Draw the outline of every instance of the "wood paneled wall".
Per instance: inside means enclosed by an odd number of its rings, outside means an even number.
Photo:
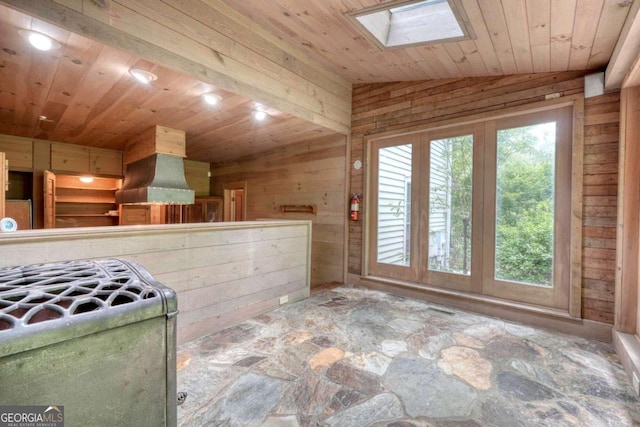
[[[513,107],[546,100],[545,96],[555,94],[562,96],[582,94],[584,90],[584,71],[534,74],[498,77],[355,85],[353,91],[351,161],[358,159],[365,161],[364,137],[371,135],[409,132],[426,128],[433,123],[461,119],[472,115],[498,113]],[[619,93],[611,93],[585,100],[584,157],[584,207],[582,284],[583,288],[582,312],[585,319],[613,323],[615,260],[615,239],[619,105]],[[360,275],[362,270],[362,222],[349,222],[348,269],[350,274]],[[351,169],[351,193],[363,193],[365,168],[359,170]]]
[[[212,166],[211,190],[213,195],[223,195],[222,189],[226,183],[239,182],[246,182],[246,214],[248,220],[268,218],[277,219],[307,219],[313,222],[312,243],[311,286],[332,282],[342,282],[344,267],[344,230],[347,213],[345,187],[346,137],[341,134],[329,137],[302,142],[282,148],[254,158],[241,160],[225,166]],[[318,214],[302,213],[280,213],[280,205],[316,205]]]
[[[614,322],[616,244],[619,134],[620,112],[620,93],[616,92],[601,96],[585,99],[583,217],[583,248],[582,269],[583,303],[582,310],[584,318],[609,323]]]
[[[158,281],[176,291],[178,299],[178,343],[184,342],[222,329],[278,307],[280,297],[288,294],[290,303],[309,297],[309,222],[270,222],[255,223],[178,224],[155,226],[106,227],[77,229],[33,230],[0,235],[0,267],[83,259],[118,257],[138,262]]]

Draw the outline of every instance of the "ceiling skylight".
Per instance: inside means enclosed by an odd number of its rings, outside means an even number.
[[[470,31],[465,25],[461,15],[462,11],[453,0],[424,0],[408,2],[394,2],[383,7],[377,6],[359,11],[350,15],[384,48],[391,48],[438,42],[456,41],[470,38]]]

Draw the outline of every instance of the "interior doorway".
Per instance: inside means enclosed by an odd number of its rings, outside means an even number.
[[[237,189],[224,190],[225,217],[225,221],[245,221],[244,208],[244,189],[239,188]]]
[[[224,203],[224,221],[246,221],[246,181],[243,182],[231,183],[225,184],[223,189]]]

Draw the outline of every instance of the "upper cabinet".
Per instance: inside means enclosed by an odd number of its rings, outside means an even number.
[[[123,177],[123,155],[122,151],[57,142],[42,141],[29,138],[0,134],[0,152],[5,152],[9,163],[10,170],[30,172],[39,169],[34,163],[34,141],[45,142],[47,151],[44,167],[59,172],[110,176],[117,177]]]
[[[69,144],[59,143],[51,143],[51,169],[55,171],[63,172],[84,173],[102,175],[123,176],[122,153],[120,151]]]
[[[56,143],[51,143],[51,168],[55,171],[61,171],[83,173],[89,173],[89,148],[84,146]]]
[[[5,153],[11,170],[20,171],[31,171],[33,167],[33,140],[28,138],[19,137],[7,135],[0,135],[0,151]]]
[[[89,148],[89,172],[93,174],[104,175],[123,176],[123,156],[121,151],[110,150],[98,148]]]

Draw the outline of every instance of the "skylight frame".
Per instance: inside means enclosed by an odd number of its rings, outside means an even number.
[[[420,46],[453,42],[474,39],[476,38],[468,18],[465,13],[460,0],[444,0],[449,6],[457,22],[460,29],[463,34],[458,37],[453,37],[395,45],[386,45],[368,28],[357,18],[359,17],[385,11],[391,14],[391,9],[401,8],[424,2],[426,0],[397,0],[357,10],[346,14],[355,24],[358,29],[374,44],[381,50],[389,50]],[[388,34],[391,24],[389,23],[381,30],[386,31],[386,38],[388,38]]]

